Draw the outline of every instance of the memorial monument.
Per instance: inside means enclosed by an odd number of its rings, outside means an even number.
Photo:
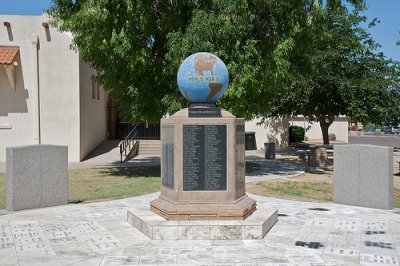
[[[189,108],[182,109],[170,117],[161,119],[161,143],[162,147],[161,162],[161,193],[158,198],[150,202],[151,211],[168,220],[203,220],[230,219],[243,220],[256,211],[256,201],[247,196],[245,192],[245,121],[241,118],[237,118],[227,111],[217,107],[215,103],[224,93],[228,87],[229,79],[227,68],[220,58],[210,53],[201,52],[192,55],[185,59],[179,69],[177,76],[178,86],[182,94],[191,104]]]

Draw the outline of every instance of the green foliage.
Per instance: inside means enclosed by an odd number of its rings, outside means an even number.
[[[124,120],[135,122],[145,118],[150,122],[157,122],[167,112],[172,113],[189,104],[181,95],[177,87],[176,76],[179,66],[186,57],[193,53],[203,51],[214,53],[224,61],[230,73],[230,87],[217,104],[238,116],[250,119],[255,115],[264,114],[270,106],[270,100],[285,88],[288,80],[295,74],[306,72],[309,57],[306,52],[310,46],[310,13],[314,6],[321,5],[323,1],[308,0],[284,1],[249,0],[229,1],[220,0],[180,1],[157,0],[153,1],[109,0],[53,0],[51,7],[47,10],[52,19],[52,24],[57,26],[62,30],[71,32],[73,36],[72,48],[79,50],[81,58],[98,71],[98,79],[105,89],[109,90],[112,97],[118,100]],[[339,10],[343,8],[341,0],[328,1],[328,6]],[[353,4],[361,4],[364,0],[347,0]]]
[[[304,140],[305,132],[304,128],[299,126],[290,126],[289,129],[289,142],[300,142]]]
[[[70,31],[73,35],[72,47],[80,52],[80,57],[98,71],[98,79],[103,85],[120,104],[123,120],[137,122],[144,118],[151,122],[157,122],[165,113],[168,106],[178,107],[175,102],[177,98],[175,75],[165,72],[166,61],[165,56],[167,49],[167,36],[169,32],[178,31],[186,25],[193,8],[188,1],[181,1],[174,3],[167,1],[138,1],[122,0],[118,1],[106,0],[78,0],[74,2],[66,0],[55,0],[48,11],[54,19],[52,23],[59,26],[61,30]]]
[[[399,63],[385,58],[383,54],[375,52],[379,45],[375,43],[366,30],[360,27],[360,23],[365,21],[365,17],[358,15],[363,8],[357,8],[351,13],[345,9],[341,10],[316,6],[310,13],[310,23],[308,31],[310,42],[306,55],[309,59],[307,73],[294,70],[287,84],[287,89],[273,100],[272,108],[266,111],[265,116],[278,115],[305,115],[312,121],[318,121],[321,126],[325,145],[329,143],[328,129],[338,115],[348,115],[353,121],[378,123],[384,120],[387,115],[398,110],[399,80]]]

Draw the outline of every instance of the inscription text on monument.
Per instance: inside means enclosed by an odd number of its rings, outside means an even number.
[[[189,125],[183,125],[183,191],[226,190],[227,190],[227,125],[218,124],[220,125],[204,125],[193,124]]]
[[[236,163],[235,167],[236,181],[236,190],[243,188],[245,185],[245,125],[243,124],[240,124],[236,125],[236,142],[235,151]]]
[[[172,189],[174,189],[174,124],[162,124],[162,155],[161,170],[162,186]]]

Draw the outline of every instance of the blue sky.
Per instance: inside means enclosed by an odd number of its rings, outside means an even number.
[[[370,30],[373,38],[377,42],[382,46],[381,50],[387,57],[391,57],[395,60],[400,61],[400,46],[396,46],[396,42],[400,40],[400,20],[398,18],[400,11],[400,0],[366,0],[368,9],[365,14],[369,20],[372,20],[375,16],[382,22]],[[49,6],[52,0],[0,0],[0,14],[19,15],[41,15],[43,10]]]
[[[399,17],[400,9],[400,0],[367,0],[366,3],[368,7],[364,14],[370,22],[375,16],[381,22],[369,31],[376,42],[382,45],[381,51],[388,57],[390,57],[397,61],[400,61],[400,46],[396,46],[396,42],[400,40],[400,21]]]

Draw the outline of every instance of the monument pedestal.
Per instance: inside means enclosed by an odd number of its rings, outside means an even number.
[[[188,204],[175,204],[161,198],[161,197],[151,202],[151,211],[163,217],[168,220],[244,220],[256,210],[256,201],[245,195],[234,203],[218,204],[219,203],[195,204],[196,203]]]
[[[256,210],[256,201],[248,197],[245,193],[245,130],[244,119],[235,117],[227,111],[208,105],[194,105],[182,110],[170,117],[161,119],[162,152],[161,157],[161,177],[162,181],[161,194],[158,199],[154,200],[150,204],[153,212],[168,220],[202,220],[227,219],[244,220]]]

